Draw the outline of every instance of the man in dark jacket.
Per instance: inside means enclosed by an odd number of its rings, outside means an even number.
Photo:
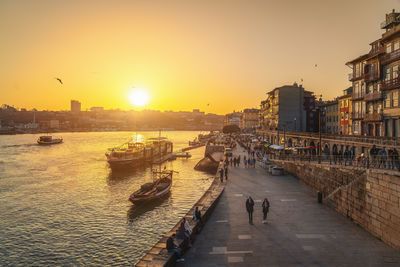
[[[176,254],[178,258],[177,261],[178,262],[183,262],[184,260],[181,256],[181,249],[176,246],[174,242],[176,235],[175,234],[171,234],[173,235],[169,237],[166,242],[166,247],[168,251],[168,253],[172,253]]]
[[[249,217],[249,223],[252,224],[253,222],[253,216],[252,218],[253,212],[254,202],[252,198],[251,197],[250,195],[246,201],[246,209],[248,213]]]

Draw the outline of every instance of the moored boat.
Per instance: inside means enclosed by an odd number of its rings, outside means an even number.
[[[145,157],[145,145],[140,142],[129,142],[119,147],[110,149],[109,148],[109,152],[106,153],[107,161],[112,169],[122,168],[127,167],[133,167],[138,165],[144,161]]]
[[[59,144],[63,142],[63,138],[59,137],[60,138],[54,138],[51,136],[40,136],[37,142],[40,145],[46,145]]]
[[[158,178],[154,182],[148,183],[143,184],[140,189],[134,192],[129,198],[132,203],[137,204],[147,202],[161,198],[169,193],[172,185],[172,180],[173,170],[164,170],[162,171],[154,171],[153,174]]]
[[[175,153],[174,151],[174,156],[177,158],[190,158],[192,155],[188,152],[180,151],[176,151]]]

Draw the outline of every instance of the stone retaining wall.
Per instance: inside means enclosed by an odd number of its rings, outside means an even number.
[[[190,223],[191,228],[193,231],[191,238],[193,241],[197,234],[201,229],[202,226],[197,222],[193,221],[193,218],[195,207],[199,207],[201,211],[203,223],[207,221],[216,205],[225,187],[225,183],[220,183],[219,178],[218,171],[223,165],[222,161],[218,168],[217,174],[215,175],[214,180],[207,191],[203,195],[193,206],[190,210],[185,216],[186,220]],[[176,257],[172,255],[168,255],[168,251],[166,249],[166,242],[167,240],[179,227],[181,220],[179,222],[154,245],[152,249],[139,260],[135,265],[139,267],[146,266],[175,266]]]
[[[360,169],[349,167],[339,166],[341,167],[305,162],[296,162],[276,160],[270,160],[280,166],[290,173],[294,175],[314,189],[323,193],[323,200],[326,204],[345,216],[349,218],[362,227],[394,248],[400,248],[400,172],[370,169]]]

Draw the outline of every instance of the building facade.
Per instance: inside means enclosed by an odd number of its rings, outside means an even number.
[[[400,64],[400,13],[393,11],[387,15],[385,21],[381,24],[381,28],[385,30],[380,39],[376,40],[370,44],[371,48],[368,54],[365,54],[347,63],[353,70],[348,77],[353,84],[353,111],[352,115],[353,125],[353,133],[357,135],[378,136],[399,137],[400,106],[399,97],[400,82],[399,78]]]
[[[235,112],[235,111],[231,113],[225,115],[224,120],[224,126],[231,125],[237,125],[239,128],[240,126],[241,119],[243,115],[241,112]]]
[[[315,96],[312,92],[304,90],[304,89],[301,85],[299,86],[296,84],[279,87],[267,93],[267,99],[262,101],[260,107],[259,124],[262,129],[279,129],[289,131],[315,131],[316,106],[315,101]]]
[[[260,109],[244,109],[243,112],[240,123],[240,128],[243,129],[248,129],[246,130],[254,129],[258,126],[259,110]]]
[[[322,117],[321,126],[322,124],[321,130],[323,133],[334,134],[338,134],[339,132],[339,109],[338,100],[336,99],[331,101],[326,101],[321,105]]]
[[[339,133],[342,135],[351,135],[353,134],[352,125],[352,97],[353,99],[352,91],[352,87],[349,88],[344,90],[343,89],[344,93],[343,96],[338,97],[339,115]]]
[[[81,112],[81,104],[80,102],[75,100],[71,100],[71,112],[73,113],[77,113]]]

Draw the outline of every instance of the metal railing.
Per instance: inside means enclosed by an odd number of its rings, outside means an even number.
[[[396,87],[400,87],[400,76],[396,78],[390,80],[382,81],[382,85],[381,86],[383,90],[386,89],[391,89]]]
[[[386,54],[381,57],[381,63],[384,64],[389,62],[400,58],[400,49],[394,51],[390,53],[388,53]]]
[[[346,156],[342,154],[332,155],[324,154],[320,156],[315,154],[310,153],[304,154],[294,154],[277,153],[273,154],[267,154],[267,159],[291,161],[308,162],[320,163],[321,164],[339,166],[349,166],[357,168],[372,169],[379,169],[392,170],[400,173],[400,167],[399,156],[378,155],[374,156],[363,156],[359,155],[355,156],[354,155]]]
[[[364,100],[367,101],[369,101],[380,100],[383,96],[381,91],[375,91],[370,93],[369,93],[364,96]]]
[[[366,113],[368,114],[364,114],[364,121],[382,121],[383,119],[383,114],[381,113]]]

